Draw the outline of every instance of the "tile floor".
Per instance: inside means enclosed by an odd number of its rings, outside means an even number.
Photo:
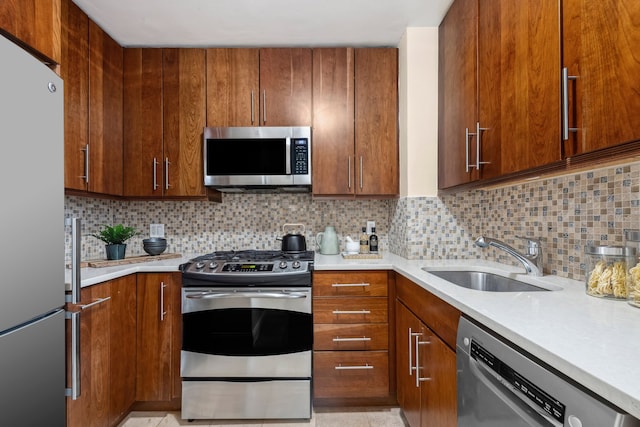
[[[299,420],[267,420],[245,421],[197,420],[190,422],[180,419],[180,412],[132,412],[118,427],[177,427],[181,426],[236,427],[407,427],[397,407],[381,408],[375,408],[342,408],[338,410],[333,408],[322,408],[314,409],[311,420],[303,422]]]

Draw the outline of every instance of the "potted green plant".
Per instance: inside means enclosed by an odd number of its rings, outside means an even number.
[[[139,234],[139,232],[133,227],[118,224],[114,226],[104,225],[102,229],[98,232],[91,235],[106,243],[105,244],[107,259],[112,260],[124,259],[126,250],[126,241],[131,238]]]

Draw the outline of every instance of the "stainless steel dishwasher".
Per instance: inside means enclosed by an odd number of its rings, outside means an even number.
[[[535,360],[502,338],[461,316],[457,338],[457,347],[458,427],[537,427],[541,426],[598,427],[640,427],[640,421],[594,396]]]

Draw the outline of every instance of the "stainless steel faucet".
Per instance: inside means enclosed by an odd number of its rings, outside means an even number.
[[[515,237],[523,239],[528,242],[527,249],[527,253],[523,254],[507,244],[499,240],[480,236],[474,241],[475,245],[481,248],[492,246],[505,251],[514,257],[523,264],[528,275],[543,276],[542,257],[542,251],[540,239],[517,236]]]

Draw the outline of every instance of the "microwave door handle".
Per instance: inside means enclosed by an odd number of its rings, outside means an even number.
[[[291,164],[291,139],[290,137],[286,137],[285,147],[286,155],[286,162],[285,160],[286,168],[286,175],[291,175],[291,169],[292,171]]]

